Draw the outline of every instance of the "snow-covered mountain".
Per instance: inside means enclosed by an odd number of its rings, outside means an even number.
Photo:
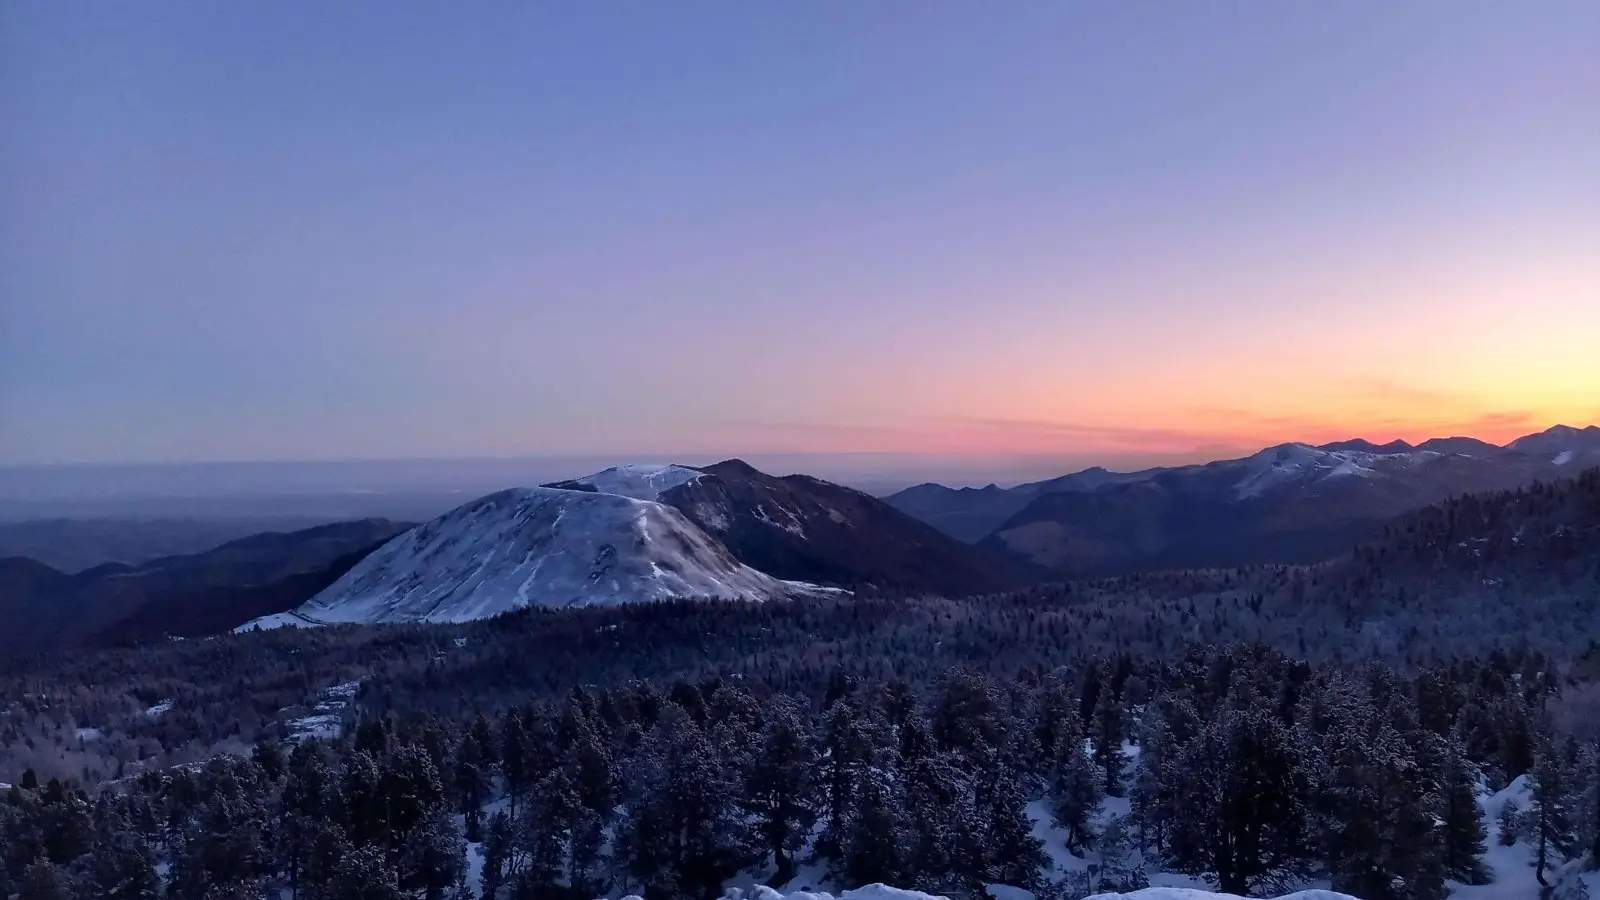
[[[381,623],[409,621],[456,622],[485,618],[526,606],[560,607],[615,604],[689,597],[716,597],[757,601],[789,595],[810,586],[780,581],[739,562],[726,548],[668,505],[613,493],[540,487],[509,489],[475,500],[399,536],[368,556],[333,584],[290,614],[256,620],[244,628],[294,624]],[[649,476],[618,475],[611,483],[621,489],[637,489]]]

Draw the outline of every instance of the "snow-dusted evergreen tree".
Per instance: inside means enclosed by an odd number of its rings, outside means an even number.
[[[1589,825],[1588,840],[1591,867],[1600,869],[1600,746],[1591,746],[1588,765],[1585,770],[1589,772],[1588,790],[1586,796],[1586,811]]]
[[[74,894],[71,883],[66,874],[57,866],[46,859],[41,859],[29,865],[23,872],[17,886],[18,892],[17,900],[74,900]]]
[[[484,900],[495,900],[502,885],[506,884],[511,876],[511,862],[514,851],[515,831],[512,821],[506,812],[496,812],[489,819],[485,827],[485,840],[483,844],[483,864],[481,878],[481,887]]]
[[[926,720],[918,713],[912,713],[901,728],[899,771],[904,783],[902,792],[908,830],[907,864],[913,875],[912,885],[931,892],[959,887],[951,878],[969,842],[968,836],[980,828],[971,780],[955,754],[940,750],[934,744]]]
[[[1498,842],[1503,846],[1514,846],[1523,836],[1523,832],[1526,827],[1526,815],[1514,798],[1506,798],[1501,807],[1497,816],[1497,821]]]
[[[1458,741],[1451,739],[1446,746],[1443,764],[1443,835],[1446,873],[1453,879],[1469,885],[1486,884],[1489,878],[1483,859],[1487,837],[1476,795],[1476,772],[1465,758],[1463,749]]]
[[[155,867],[156,857],[148,842],[124,822],[116,827],[106,829],[89,855],[84,887],[94,896],[106,900],[154,900],[160,895],[161,883]]]
[[[372,844],[355,848],[341,859],[334,873],[332,881],[322,896],[326,900],[404,900],[405,895],[399,887],[397,873],[388,862],[382,849]]]
[[[819,840],[819,849],[836,859],[842,858],[845,848],[852,839],[854,827],[853,819],[862,787],[872,767],[878,748],[875,744],[876,729],[870,720],[871,714],[856,694],[841,694],[827,709],[823,727],[823,744],[817,781],[822,786],[826,800],[824,807],[824,827]]]
[[[742,795],[743,808],[754,818],[754,827],[765,851],[770,854],[777,871],[774,881],[786,883],[795,871],[794,854],[803,844],[807,832],[816,819],[814,774],[817,758],[811,726],[801,705],[791,698],[778,696],[765,706],[765,724]]]
[[[1534,845],[1536,877],[1542,886],[1550,886],[1545,873],[1577,853],[1578,844],[1578,823],[1575,813],[1575,791],[1569,762],[1546,727],[1541,727],[1537,732],[1530,807],[1526,816],[1526,829],[1530,840]]]
[[[1048,771],[1047,794],[1054,823],[1063,830],[1067,848],[1081,856],[1096,837],[1091,820],[1103,801],[1104,771],[1089,755],[1084,736],[1074,716],[1053,730],[1055,744],[1047,748],[1051,764]]]
[[[550,885],[568,879],[572,864],[572,852],[582,810],[582,804],[576,787],[562,768],[556,768],[533,787],[524,806],[519,829],[521,835],[520,842],[526,853],[527,862],[519,881],[541,886]]]
[[[398,859],[398,883],[404,889],[421,892],[425,900],[440,900],[455,882],[464,867],[465,846],[463,836],[448,808],[441,803],[432,807],[406,835]]]
[[[1325,863],[1334,889],[1372,900],[1443,900],[1447,873],[1444,754],[1426,749],[1439,740],[1435,736],[1416,733],[1400,693],[1378,686],[1385,705],[1381,709],[1368,697],[1345,696],[1329,712],[1333,722],[1324,738],[1328,768],[1316,802],[1325,815],[1322,838]],[[1341,680],[1339,691],[1351,691],[1352,685]]]
[[[715,747],[691,714],[674,704],[666,705],[658,723],[641,745],[635,764],[626,820],[622,824],[619,840],[627,870],[640,883],[686,896],[713,892],[756,857],[755,845],[737,801],[743,781],[742,773],[723,764],[730,747]]]
[[[1093,757],[1101,772],[1104,793],[1108,796],[1123,797],[1123,771],[1124,765],[1123,746],[1128,730],[1125,714],[1113,691],[1109,679],[1102,679],[1090,723],[1090,735],[1093,741]]]
[[[1300,751],[1286,728],[1269,709],[1248,705],[1243,708],[1226,708],[1184,747],[1174,773],[1181,782],[1171,787],[1174,791],[1168,860],[1180,872],[1215,876],[1223,892],[1245,895],[1261,882],[1297,872],[1309,855],[1306,831],[1306,782]]]
[[[1014,754],[991,754],[991,761],[981,769],[977,795],[985,826],[982,832],[986,860],[985,883],[1000,883],[1026,888],[1034,885],[1044,859],[1042,842],[1032,835],[1032,823],[1025,811],[1031,795],[1019,766],[1010,761]]]
[[[842,850],[842,874],[847,883],[854,885],[904,883],[914,875],[909,869],[904,808],[886,772],[872,768],[859,783],[848,838]]]

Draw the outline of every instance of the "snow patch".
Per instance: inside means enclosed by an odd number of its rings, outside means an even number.
[[[597,492],[628,497],[640,500],[657,500],[665,492],[686,483],[699,479],[704,473],[689,468],[673,465],[650,465],[636,464],[609,468],[572,481],[594,488]]]
[[[837,895],[838,900],[948,900],[945,898],[916,891],[895,888],[880,884],[871,884],[857,889],[844,891]],[[782,893],[767,886],[756,886],[747,891],[738,889],[730,890],[724,895],[723,900],[835,900],[834,894],[800,891]],[[635,896],[622,900],[643,900]]]
[[[1552,459],[1553,464],[1560,466],[1570,463],[1575,458],[1575,452],[1571,450],[1564,450]]]
[[[1428,452],[1405,454],[1377,454],[1351,450],[1339,451],[1324,450],[1299,443],[1292,443],[1269,448],[1247,458],[1214,465],[1234,466],[1243,470],[1243,475],[1234,485],[1237,498],[1242,500],[1258,497],[1281,485],[1319,481],[1331,478],[1373,478],[1381,475],[1377,467],[1380,462],[1392,466],[1396,457],[1405,457],[1404,462],[1410,465],[1436,455]]]
[[[234,633],[270,630],[288,627],[298,628],[315,627],[320,624],[309,620],[295,612],[289,612],[273,614],[255,619],[235,628]]]
[[[338,739],[343,733],[344,712],[359,691],[361,684],[360,680],[330,686],[321,692],[311,714],[290,720],[286,723],[289,731],[289,740],[293,742],[315,739]]]
[[[173,707],[173,701],[170,699],[166,699],[144,710],[143,715],[150,717],[158,717],[170,712]]]
[[[766,886],[756,886],[747,890],[733,889],[726,892],[721,900],[836,900],[884,900],[948,900],[942,896],[896,888],[881,884],[872,884],[853,890],[848,890],[836,895],[825,893],[799,891],[783,893]],[[1123,894],[1113,893],[1098,894],[1088,900],[1245,900],[1235,895],[1222,894],[1191,888],[1153,887]],[[1004,885],[988,885],[984,892],[995,900],[1031,900],[1036,895],[1023,889]],[[1349,895],[1325,890],[1305,890],[1282,896],[1277,900],[1357,900]],[[631,895],[621,900],[642,900],[636,895]]]

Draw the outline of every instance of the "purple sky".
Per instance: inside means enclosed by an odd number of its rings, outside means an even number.
[[[1494,439],[1600,416],[1600,3],[1590,1],[1373,3],[502,3],[4,3],[0,12],[0,463],[386,458],[560,454],[701,458],[768,453],[1052,454],[1111,465],[1221,455],[1287,439],[1473,432]]]

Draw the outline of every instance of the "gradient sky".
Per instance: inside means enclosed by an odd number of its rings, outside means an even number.
[[[3,3],[0,23],[0,463],[386,458],[568,453],[714,456],[768,453],[1062,454],[1111,464],[1227,454],[1285,440],[1470,434],[1502,440],[1555,423],[1600,421],[1600,2],[1571,2],[751,3]]]

